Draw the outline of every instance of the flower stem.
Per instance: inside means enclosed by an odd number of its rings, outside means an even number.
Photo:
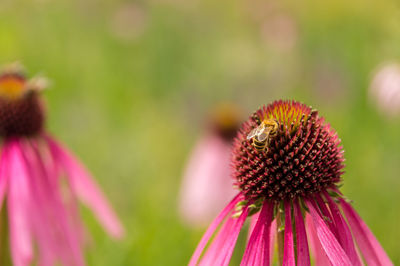
[[[276,218],[277,220],[277,235],[278,253],[278,260],[279,264],[277,265],[283,265],[283,261],[284,243],[284,230],[281,229],[284,227],[284,223],[282,222],[283,214],[280,210],[278,210]]]
[[[6,203],[4,200],[3,205],[0,214],[0,265],[12,265],[11,260],[9,247],[8,230],[8,223],[7,210]]]

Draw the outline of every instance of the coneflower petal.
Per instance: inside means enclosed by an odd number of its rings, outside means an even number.
[[[265,266],[270,265],[273,259],[275,244],[277,233],[277,221],[278,220],[274,219],[271,224],[270,229],[270,236],[269,234],[270,240],[269,245],[270,253],[269,251],[268,261],[264,259],[265,263],[265,264],[261,266]]]
[[[270,242],[271,226],[273,210],[273,204],[268,202],[264,203],[264,204],[252,231],[250,238],[241,262],[241,266],[253,265],[255,266],[262,265],[262,266],[270,264]]]
[[[264,226],[261,226],[260,231],[259,231],[255,242],[253,242],[253,252],[255,251],[254,255],[249,257],[250,261],[242,265],[250,265],[259,266],[263,265],[267,263],[266,260],[265,256],[266,252],[266,248],[265,244],[267,241],[263,238],[264,232],[268,229]],[[258,248],[254,248],[254,247],[256,247]]]
[[[328,201],[329,208],[332,214],[338,233],[338,239],[344,250],[348,256],[351,261],[353,265],[361,265],[360,259],[355,248],[354,243],[351,232],[342,215],[338,206],[332,199],[327,192],[324,192],[325,199]]]
[[[69,265],[84,265],[84,261],[82,251],[82,237],[80,228],[76,221],[77,212],[71,208],[71,204],[66,199],[60,189],[59,180],[53,177],[49,171],[49,167],[46,167],[36,143],[34,141],[24,144],[20,142],[20,149],[24,151],[23,157],[30,155],[29,159],[25,157],[25,161],[31,176],[31,188],[35,204],[35,209],[41,217],[38,218],[34,227],[37,234],[42,236],[37,238],[41,243],[41,251],[40,262],[46,265],[54,265],[52,250],[56,253],[55,255],[61,259],[64,264]],[[42,261],[49,261],[46,264]]]
[[[320,243],[330,261],[333,266],[343,266],[347,265],[351,266],[352,265],[350,260],[337,240],[334,235],[326,224],[320,216],[318,212],[315,208],[313,204],[308,200],[306,200],[306,204],[310,211],[310,214]]]
[[[213,265],[220,253],[220,250],[222,250],[226,244],[225,242],[226,242],[230,234],[234,225],[234,220],[229,217],[223,224],[210,245],[207,249],[199,264],[204,266]]]
[[[52,234],[54,227],[49,219],[48,210],[47,204],[52,205],[53,201],[43,197],[43,193],[39,193],[39,186],[36,184],[41,183],[41,177],[37,174],[37,170],[35,163],[36,159],[33,154],[24,148],[20,140],[18,141],[13,141],[11,145],[15,151],[15,155],[21,164],[21,171],[24,171],[27,182],[27,190],[29,197],[29,208],[25,210],[26,212],[26,216],[30,218],[28,220],[31,236],[31,240],[37,241],[38,248],[38,261],[39,265],[48,266],[53,265],[57,256],[60,254],[59,249],[64,246],[62,241],[55,243],[52,238],[53,234]],[[37,176],[39,176],[40,180],[37,180]],[[42,190],[46,188],[41,188]]]
[[[299,204],[297,200],[295,200],[294,203],[294,208],[295,226],[296,230],[297,250],[297,262],[299,266],[309,266],[310,264],[310,260],[308,244],[306,232],[304,224],[304,220]]]
[[[330,265],[330,263],[329,259],[322,246],[317,235],[315,227],[312,219],[310,214],[306,213],[305,217],[306,223],[306,229],[308,237],[309,243],[310,248],[314,258],[315,264],[316,265]]]
[[[214,220],[210,225],[199,243],[189,263],[189,266],[193,266],[196,265],[205,247],[217,228],[221,223],[234,208],[237,203],[242,199],[242,194],[240,193],[233,198],[233,199],[223,210]]]
[[[12,142],[5,145],[4,153],[4,157],[8,159],[8,176],[13,176],[9,180],[9,194],[7,199],[10,231],[11,253],[14,266],[23,266],[30,265],[33,259],[32,234],[31,229],[29,224],[30,218],[28,214],[30,209],[30,199],[28,183],[29,176],[27,175],[27,171]]]
[[[271,263],[273,258],[274,246],[276,236],[277,232],[277,225],[276,220],[273,220],[272,223],[267,221],[268,222],[266,225],[262,233],[262,247],[261,251],[262,253],[262,257],[260,262],[260,266],[269,266]],[[273,218],[273,210],[274,206],[271,206],[270,215],[272,221]],[[269,227],[269,232],[268,230]]]
[[[9,165],[8,158],[8,153],[7,149],[8,149],[5,145],[2,150],[2,152],[0,156],[0,210],[1,210],[4,198],[7,192],[8,177],[7,170],[7,166]]]
[[[371,231],[355,210],[353,209],[351,205],[344,200],[340,198],[340,204],[345,215],[347,219],[351,229],[354,237],[368,265],[393,265],[393,264]]]
[[[248,230],[247,240],[249,241],[255,227],[257,223],[259,216],[260,212],[258,212],[254,214],[249,218],[250,220],[250,222]]]
[[[316,201],[318,204],[318,209],[316,209],[321,211],[322,218],[323,217],[325,222],[329,227],[329,228],[338,240],[339,239],[338,236],[337,228],[335,226],[334,220],[331,213],[328,209],[325,202],[324,201],[319,194],[316,194],[315,197]]]
[[[64,148],[49,137],[47,135],[46,139],[53,155],[61,164],[61,165],[67,174],[72,187],[84,204],[85,204],[92,209],[99,221],[110,235],[116,238],[121,238],[124,234],[124,230],[113,210],[101,191],[99,187],[85,168]]]
[[[295,265],[294,245],[293,238],[292,220],[291,215],[291,205],[289,201],[285,201],[284,205],[285,213],[285,225],[284,242],[283,266],[291,266]]]
[[[232,222],[233,224],[226,237],[222,249],[214,251],[218,253],[218,256],[215,261],[212,265],[225,266],[229,265],[230,260],[236,243],[238,237],[241,229],[246,219],[248,214],[248,209],[246,205],[242,210],[242,214],[238,217],[240,218],[229,218],[228,222]]]

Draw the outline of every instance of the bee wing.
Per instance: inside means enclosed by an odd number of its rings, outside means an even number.
[[[248,140],[254,137],[254,135],[255,137],[258,131],[258,128],[254,128],[247,136],[247,140]]]
[[[257,135],[257,140],[261,142],[265,141],[265,139],[266,141],[269,135],[267,132],[262,132],[262,133]]]
[[[265,133],[266,127],[266,126],[263,122],[261,125],[257,127],[257,130],[256,135],[259,135],[263,133],[264,131]]]

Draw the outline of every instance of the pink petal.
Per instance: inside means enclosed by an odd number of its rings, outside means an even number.
[[[8,180],[7,165],[9,164],[8,159],[8,147],[7,143],[5,143],[0,157],[0,210],[1,210],[4,198],[5,197],[7,188]]]
[[[248,209],[246,205],[242,210],[242,214],[237,218],[229,217],[227,221],[223,226],[221,234],[218,234],[214,240],[219,244],[214,246],[213,245],[209,248],[204,256],[204,263],[202,260],[201,265],[219,265],[225,266],[229,265],[230,260],[238,237],[241,229],[246,218],[248,214]],[[211,260],[208,258],[213,258]]]
[[[315,228],[317,236],[321,245],[329,259],[332,265],[337,266],[352,265],[347,255],[342,248],[334,235],[320,216],[318,212],[315,208],[313,203],[308,200],[306,200],[307,207],[309,208],[310,212]]]
[[[270,247],[271,243],[270,240],[271,230],[271,226],[273,211],[273,204],[266,202],[263,206],[258,217],[256,224],[254,227],[241,262],[242,266],[248,265],[252,265],[256,266],[261,265],[270,265]]]
[[[253,248],[256,247],[261,247],[263,229],[264,225],[264,222],[261,222],[262,218],[259,218],[251,229],[250,237],[248,241],[246,249],[241,262],[241,266],[251,265],[255,265],[256,263],[256,258],[258,254],[258,251],[262,248]]]
[[[270,253],[269,257],[272,262],[274,251],[274,247],[276,232],[276,220],[273,220],[270,226],[270,234],[269,239],[270,237],[270,243],[269,245],[270,249]],[[259,217],[261,211],[251,216],[249,229],[248,231],[247,240],[249,241],[250,238]],[[257,253],[257,256],[254,256],[254,260],[260,263],[264,263],[262,258],[259,258]],[[263,246],[265,241],[264,241],[261,236],[260,239],[257,239],[258,243],[259,241]],[[257,252],[262,253],[263,248],[259,248]],[[264,235],[264,228],[260,233],[260,235]]]
[[[304,223],[304,219],[298,202],[296,199],[294,202],[294,212],[296,229],[297,249],[297,262],[299,266],[308,266],[310,265],[310,261],[308,244],[306,232]]]
[[[250,217],[250,223],[248,231],[247,240],[249,240],[254,229],[256,224],[259,217],[260,212],[259,212],[255,214]]]
[[[291,216],[291,205],[289,201],[285,201],[284,205],[285,211],[285,221],[284,242],[283,266],[290,266],[295,265],[295,261],[293,237],[292,221]]]
[[[100,222],[110,235],[116,238],[121,238],[124,234],[124,230],[114,212],[99,187],[88,172],[66,149],[62,147],[52,139],[50,137],[46,137],[47,142],[56,161],[60,162],[67,174],[72,187],[84,204],[91,208]]]
[[[226,250],[222,250],[226,253],[221,252],[220,255],[221,255],[217,261],[216,260],[217,264],[215,265],[219,265],[228,266],[238,238],[241,229],[247,217],[249,209],[246,206],[239,218],[235,219],[237,220],[230,236],[227,242]]]
[[[393,264],[380,244],[366,224],[348,202],[340,198],[340,203],[353,233],[353,235],[368,265],[393,265]]]
[[[184,174],[180,195],[179,204],[180,213],[185,222],[193,226],[200,226],[207,225],[231,199],[237,193],[233,186],[233,180],[231,176],[230,162],[231,158],[231,145],[220,137],[212,135],[201,138],[195,147],[191,155]]]
[[[28,185],[29,176],[27,174],[27,170],[17,152],[14,141],[7,143],[6,142],[3,156],[9,162],[5,170],[7,176],[11,176],[9,182],[8,209],[11,249],[11,254],[14,266],[23,266],[30,265],[33,258],[32,235],[31,236],[30,218],[28,214],[31,207],[30,202],[30,193]]]
[[[324,201],[318,193],[317,195],[316,193],[315,198],[318,204],[318,206],[317,210],[320,210],[323,218],[325,222],[329,227],[332,233],[334,233],[335,237],[338,238],[338,233],[335,226],[333,218]]]
[[[277,221],[278,220],[274,219],[271,224],[270,231],[270,242],[269,246],[270,248],[269,259],[269,263],[265,262],[266,263],[265,266],[268,265],[270,265],[273,259],[275,245],[275,241],[277,233]]]
[[[315,265],[331,265],[331,264],[327,256],[327,255],[321,245],[317,235],[316,230],[311,217],[309,213],[306,213],[305,219],[306,221],[306,229],[310,246],[313,256],[314,254]]]
[[[235,220],[228,218],[226,222],[222,225],[220,230],[214,238],[204,255],[199,265],[212,265],[217,259],[220,253],[220,250],[222,250],[226,244],[228,238],[234,226],[235,222]]]
[[[35,232],[39,243],[40,265],[53,265],[55,259],[61,261],[67,265],[84,265],[82,250],[82,240],[80,224],[76,222],[78,215],[76,211],[76,202],[67,202],[65,198],[71,198],[70,191],[68,188],[61,189],[58,176],[54,176],[55,172],[46,166],[47,161],[45,162],[41,152],[36,142],[32,141],[20,148],[24,151],[25,160],[30,174],[30,185],[33,197],[32,202],[35,206],[34,225]]]
[[[345,251],[351,261],[353,265],[361,265],[360,259],[356,251],[353,240],[350,230],[343,217],[338,206],[332,199],[325,190],[324,195],[328,202],[329,207],[331,211],[338,233],[338,239],[341,245]]]
[[[190,260],[189,265],[189,266],[193,266],[196,265],[205,247],[217,228],[220,224],[231,212],[235,207],[236,204],[241,201],[242,197],[242,193],[241,195],[240,193],[233,198],[233,199],[213,221],[203,236]]]

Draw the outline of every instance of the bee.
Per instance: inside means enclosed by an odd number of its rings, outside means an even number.
[[[253,129],[247,136],[247,140],[252,140],[252,144],[258,152],[262,152],[263,151],[267,152],[268,151],[268,147],[271,137],[273,137],[277,135],[278,129],[278,122],[274,120],[270,119],[264,119],[259,126]]]

